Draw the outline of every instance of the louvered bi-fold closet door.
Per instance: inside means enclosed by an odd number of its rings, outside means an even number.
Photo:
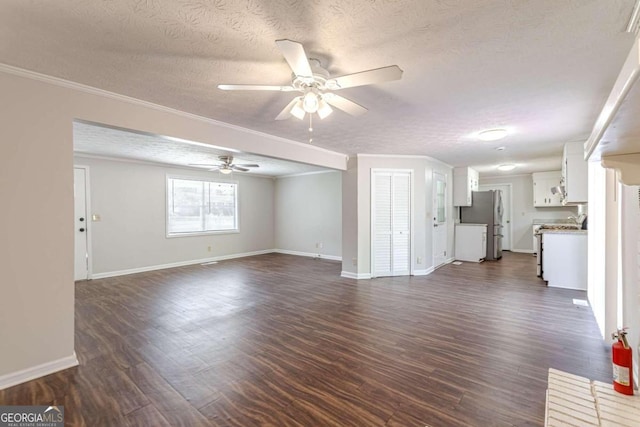
[[[372,245],[372,277],[410,275],[411,248],[411,172],[381,171],[377,170],[372,173]]]

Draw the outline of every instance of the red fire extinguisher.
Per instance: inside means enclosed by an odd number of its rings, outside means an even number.
[[[632,350],[626,338],[627,332],[625,327],[612,334],[612,339],[617,340],[612,346],[613,380],[613,386],[615,391],[627,395],[633,395],[633,379],[632,356]]]

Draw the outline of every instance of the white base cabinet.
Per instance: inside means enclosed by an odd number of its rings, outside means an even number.
[[[486,258],[487,248],[487,224],[471,224],[461,223],[455,225],[455,259],[461,261],[480,262]]]
[[[542,235],[543,239],[542,244],[543,248],[542,253],[542,278],[547,281],[549,287],[554,287],[581,290],[587,290],[587,233],[583,231],[568,232],[564,231],[545,231]]]

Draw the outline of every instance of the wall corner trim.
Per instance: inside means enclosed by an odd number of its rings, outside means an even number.
[[[414,276],[425,276],[432,273],[434,270],[434,268],[433,267],[429,267],[431,268],[416,270],[414,270],[413,273]]]
[[[99,279],[151,271],[185,266],[204,263],[253,256],[266,254],[275,252],[275,249],[268,249],[266,250],[262,250],[250,252],[233,254],[201,259],[184,261],[165,264],[148,266],[136,268],[92,274],[91,279]]]
[[[341,277],[346,278],[360,280],[367,279],[371,279],[371,275],[368,273],[359,273],[361,274],[351,272],[343,271],[341,273]]]
[[[288,250],[282,249],[274,249],[273,252],[283,254],[291,255],[308,257],[320,259],[325,259],[329,260],[342,261],[342,257],[340,256],[312,253],[297,251]]]
[[[79,365],[79,362],[74,351],[72,355],[38,365],[18,371],[0,376],[0,390],[10,387],[50,374]]]

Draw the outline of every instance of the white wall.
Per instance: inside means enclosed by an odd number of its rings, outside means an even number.
[[[620,202],[621,206],[620,219],[621,269],[620,274],[621,278],[622,304],[622,326],[630,326],[628,337],[630,346],[633,350],[634,376],[636,384],[640,384],[640,356],[640,233],[640,186],[632,186],[620,185]]]
[[[328,171],[330,172],[278,178],[275,184],[275,247],[280,250],[317,255],[333,258],[341,258],[342,247],[342,173],[338,171]],[[322,248],[317,247],[318,242],[322,244]]]
[[[533,184],[532,175],[528,174],[526,175],[517,175],[494,177],[480,177],[480,185],[508,184],[512,184],[512,192],[511,196],[512,204],[512,236],[511,249],[515,251],[533,251],[532,227],[534,219],[552,220],[553,219],[566,219],[571,215],[577,216],[577,207],[566,207],[538,208],[533,206]]]
[[[446,178],[448,191],[447,196],[448,237],[447,254],[453,254],[453,234],[454,230],[452,200],[452,168],[434,159],[424,156],[403,156],[358,154],[357,165],[352,169],[350,164],[348,172],[342,174],[347,177],[347,188],[351,197],[355,196],[355,200],[343,198],[343,211],[350,212],[357,211],[356,224],[349,223],[356,226],[357,236],[345,228],[343,234],[343,271],[356,277],[368,277],[371,273],[371,241],[370,237],[371,225],[371,168],[408,169],[413,171],[413,246],[412,267],[415,272],[424,273],[433,269],[433,241],[432,237],[433,227],[433,199],[432,176],[434,171],[442,173]],[[351,179],[354,170],[356,174],[356,191],[354,196]],[[417,264],[417,258],[422,258],[422,264]],[[355,245],[350,239],[357,238]],[[353,265],[353,258],[356,258],[356,266]],[[345,202],[350,205],[345,207]]]
[[[243,129],[193,115],[29,72],[0,64],[0,118],[0,185],[2,237],[0,248],[0,342],[2,346],[0,357],[0,387],[55,371],[70,365],[74,361],[73,200],[73,157],[72,124],[75,119],[194,141],[342,170],[346,169],[347,157],[343,154]]]
[[[224,177],[218,173],[205,172],[148,164],[81,157],[75,157],[75,164],[89,166],[91,204],[88,215],[99,214],[102,221],[89,223],[89,230],[91,234],[93,274],[99,275],[127,270],[264,250],[274,249],[274,210],[273,206],[274,186],[272,179],[239,174]],[[166,180],[167,174],[188,177],[204,177],[215,180],[238,182],[239,233],[217,234],[166,238]]]

